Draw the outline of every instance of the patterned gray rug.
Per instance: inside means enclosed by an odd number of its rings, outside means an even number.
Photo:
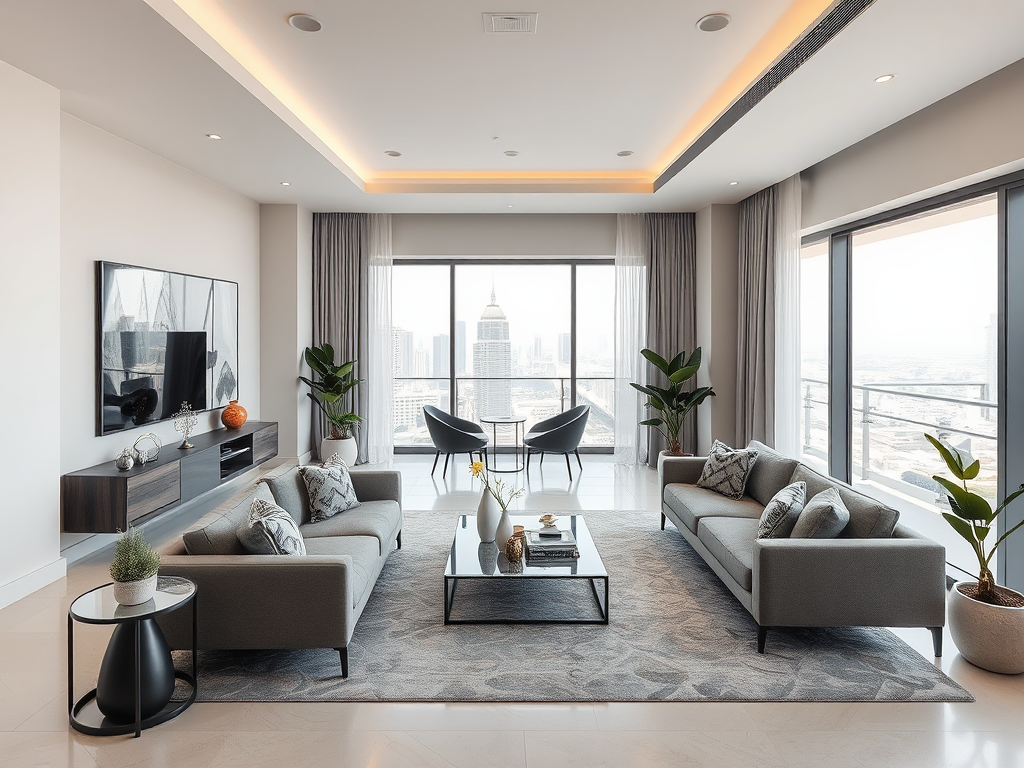
[[[341,679],[338,654],[330,649],[297,651],[200,652],[200,701],[461,701],[511,702],[638,701],[974,701],[972,696],[891,632],[876,628],[775,630],[769,636],[766,655],[756,654],[754,621],[675,530],[659,531],[657,514],[640,512],[595,512],[585,515],[610,577],[611,625],[443,625],[442,576],[458,512],[407,511],[401,551],[392,552],[360,620],[350,647],[350,678]],[[588,582],[516,582],[514,588],[462,581],[459,586],[454,609],[490,610],[494,617],[540,605],[548,615],[597,618],[596,604]],[[188,664],[188,653],[175,653],[179,665]]]

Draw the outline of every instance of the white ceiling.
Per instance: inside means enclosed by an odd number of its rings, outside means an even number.
[[[0,59],[61,89],[63,110],[260,202],[296,202],[315,210],[415,212],[617,212],[696,209],[713,202],[733,202],[800,170],[1024,56],[1024,3],[1012,0],[879,0],[658,193],[443,193],[367,194],[358,181],[397,171],[661,172],[657,165],[674,139],[789,5],[788,0],[729,0],[727,8],[699,0],[645,0],[638,2],[536,0],[526,9],[540,12],[536,36],[484,35],[480,12],[509,10],[462,0],[430,4],[415,0],[380,0],[370,3],[306,0],[300,8],[280,0],[201,0],[216,18],[218,39],[263,58],[243,72],[173,0],[31,0],[0,0]],[[729,11],[734,23],[713,36],[694,31],[692,22],[709,11]],[[284,22],[297,9],[321,18],[325,30],[312,36],[295,31]],[[897,79],[879,86],[874,77],[896,71]],[[403,151],[396,163],[382,154],[385,148]],[[614,157],[621,148],[636,152],[628,159]],[[514,160],[501,154],[506,148],[521,151]],[[208,141],[210,131],[224,135],[224,141]],[[301,108],[280,110],[281,100]]]

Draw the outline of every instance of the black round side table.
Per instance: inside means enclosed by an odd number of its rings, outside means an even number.
[[[68,700],[70,725],[77,731],[97,736],[129,734],[141,736],[141,731],[172,719],[189,707],[197,697],[197,639],[198,635],[196,585],[188,579],[180,577],[159,577],[154,598],[135,606],[122,606],[114,600],[113,583],[98,587],[78,597],[70,606],[68,617]],[[74,622],[116,625],[103,661],[97,686],[76,702],[74,698]],[[192,602],[192,674],[176,670],[160,658],[163,654],[169,655],[163,635],[154,618],[182,607]],[[152,704],[154,689],[167,689],[173,692],[175,679],[190,685],[191,693],[183,700],[166,700],[167,694],[155,693],[157,704]],[[121,703],[120,709],[129,715],[110,718],[101,711],[99,699]],[[144,700],[153,711],[143,718]],[[109,711],[115,706],[107,703],[105,708]]]

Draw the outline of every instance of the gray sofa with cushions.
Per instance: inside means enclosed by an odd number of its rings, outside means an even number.
[[[199,649],[240,649],[333,648],[340,653],[343,678],[348,676],[348,646],[358,619],[391,550],[402,547],[401,474],[396,471],[350,471],[360,505],[320,522],[310,523],[309,500],[305,485],[295,465],[282,465],[199,520],[162,553],[161,574],[187,577],[198,585]],[[274,502],[289,512],[299,525],[307,552],[306,556],[246,554],[235,534],[256,497]],[[191,611],[178,611],[158,619],[172,649],[191,649]]]
[[[757,651],[763,654],[768,628],[855,626],[926,627],[932,631],[935,656],[941,656],[942,627],[945,622],[945,548],[899,524],[898,512],[755,441],[749,447],[759,450],[750,472],[744,497],[735,500],[695,485],[707,459],[699,457],[662,457],[659,467],[662,495],[661,528],[668,518],[758,623]],[[777,491],[798,480],[807,482],[807,500],[828,487],[835,487],[850,513],[850,521],[837,539],[787,538],[757,539],[759,520],[765,507]]]

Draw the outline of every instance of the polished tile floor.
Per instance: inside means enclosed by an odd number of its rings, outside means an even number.
[[[999,768],[1024,765],[1024,676],[1009,677],[983,672],[960,659],[949,638],[940,667],[978,697],[973,704],[698,703],[570,704],[197,704],[174,721],[145,732],[141,739],[87,737],[68,729],[66,705],[66,615],[69,599],[107,580],[107,553],[70,566],[68,576],[0,612],[0,766],[94,767],[161,766],[183,768],[212,766],[269,767],[339,766],[481,768],[490,766],[567,768],[689,766],[914,767]],[[607,456],[584,456],[584,472],[570,484],[563,464],[549,456],[542,472],[534,471],[518,509],[636,511],[657,515],[657,478],[651,470],[616,467]],[[480,489],[469,477],[463,456],[443,482],[440,469],[430,478],[431,456],[399,456],[394,463],[403,473],[406,510],[474,509]],[[92,687],[107,635],[103,628],[82,626],[76,628],[76,692]],[[151,532],[158,542],[179,534],[198,510]],[[913,647],[928,656],[931,647],[927,631],[899,631]],[[521,474],[505,478],[523,484]]]

